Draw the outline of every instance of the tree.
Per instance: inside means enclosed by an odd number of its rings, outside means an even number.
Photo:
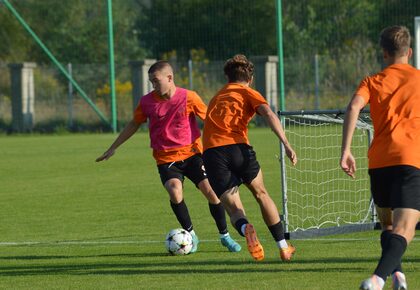
[[[19,13],[59,61],[63,63],[71,62],[76,63],[106,63],[108,59],[108,49],[107,12],[106,1],[88,1],[80,0],[64,1],[46,0],[40,1],[28,0],[20,2],[11,2]],[[113,1],[113,20],[116,61],[127,63],[130,58],[142,58],[146,52],[138,45],[136,35],[137,31],[132,28],[140,12],[140,7],[133,1]],[[5,23],[8,29],[4,30],[2,24],[2,39],[9,40],[2,43],[2,52],[15,50],[23,52],[20,54],[21,60],[33,60],[37,62],[49,63],[50,61],[43,51],[23,29],[9,11],[2,7],[2,14],[0,14],[0,24]]]
[[[237,53],[242,53],[249,55],[276,54],[276,33],[274,1],[268,0],[251,1],[247,0],[175,0],[171,1],[161,0],[155,0],[144,6],[145,18],[138,22],[137,27],[147,27],[140,36],[140,43],[149,49],[153,57],[160,58],[162,54],[169,51],[176,50],[179,58],[188,59],[190,49],[204,49],[210,59],[225,59]]]

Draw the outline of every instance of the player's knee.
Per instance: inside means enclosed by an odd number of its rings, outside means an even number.
[[[253,192],[255,199],[260,203],[261,203],[270,198],[267,191],[263,188],[261,188],[256,190]]]

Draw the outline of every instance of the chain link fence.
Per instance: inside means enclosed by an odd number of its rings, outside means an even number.
[[[223,62],[236,53],[245,53],[248,57],[277,55],[276,24],[276,0],[253,0],[128,0],[113,2],[116,73],[116,85],[118,124],[120,129],[131,117],[133,108],[132,79],[129,62],[147,59],[167,59],[174,65],[177,85],[197,91],[207,103],[226,81],[223,75]],[[381,29],[389,25],[400,24],[408,26],[413,34],[414,17],[420,15],[420,0],[348,0],[342,1],[314,0],[288,1],[282,0],[282,23],[284,54],[285,106],[287,110],[330,109],[340,109],[345,107],[357,85],[364,76],[377,72],[382,67],[381,56],[377,43],[378,35]],[[106,118],[111,119],[108,67],[106,1],[95,0],[62,2],[53,0],[9,0],[46,45],[64,66],[71,62],[71,71],[74,78]],[[0,40],[0,131],[10,130],[12,116],[11,85],[9,64],[27,61],[37,63],[34,70],[35,102],[34,129],[40,131],[73,130],[109,130],[83,98],[73,89],[50,60],[4,6],[0,3]],[[265,72],[257,71],[257,75]]]

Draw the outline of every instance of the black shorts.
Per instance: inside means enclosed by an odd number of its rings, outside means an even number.
[[[400,165],[398,166],[393,166],[373,169],[369,169],[369,173],[371,182],[371,190],[374,201],[376,205],[382,208],[408,208],[420,210],[420,169],[412,166],[404,165]]]
[[[234,145],[229,145],[211,148],[206,150],[203,155],[203,159],[206,169],[210,184],[218,197],[219,197],[226,191],[243,183],[248,184],[256,177],[260,169],[260,165],[256,159],[256,154],[252,147],[246,144],[232,144]]]
[[[206,171],[205,171],[201,154],[196,154],[182,161],[175,162],[158,165],[158,169],[163,186],[169,179],[176,178],[184,182],[184,176],[188,177],[198,188],[198,184],[203,180],[207,178]]]

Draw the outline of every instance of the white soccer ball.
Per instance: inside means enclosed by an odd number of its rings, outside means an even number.
[[[193,246],[193,242],[191,234],[187,231],[183,229],[173,229],[167,234],[165,242],[166,248],[170,254],[175,255],[186,255],[190,253]]]

